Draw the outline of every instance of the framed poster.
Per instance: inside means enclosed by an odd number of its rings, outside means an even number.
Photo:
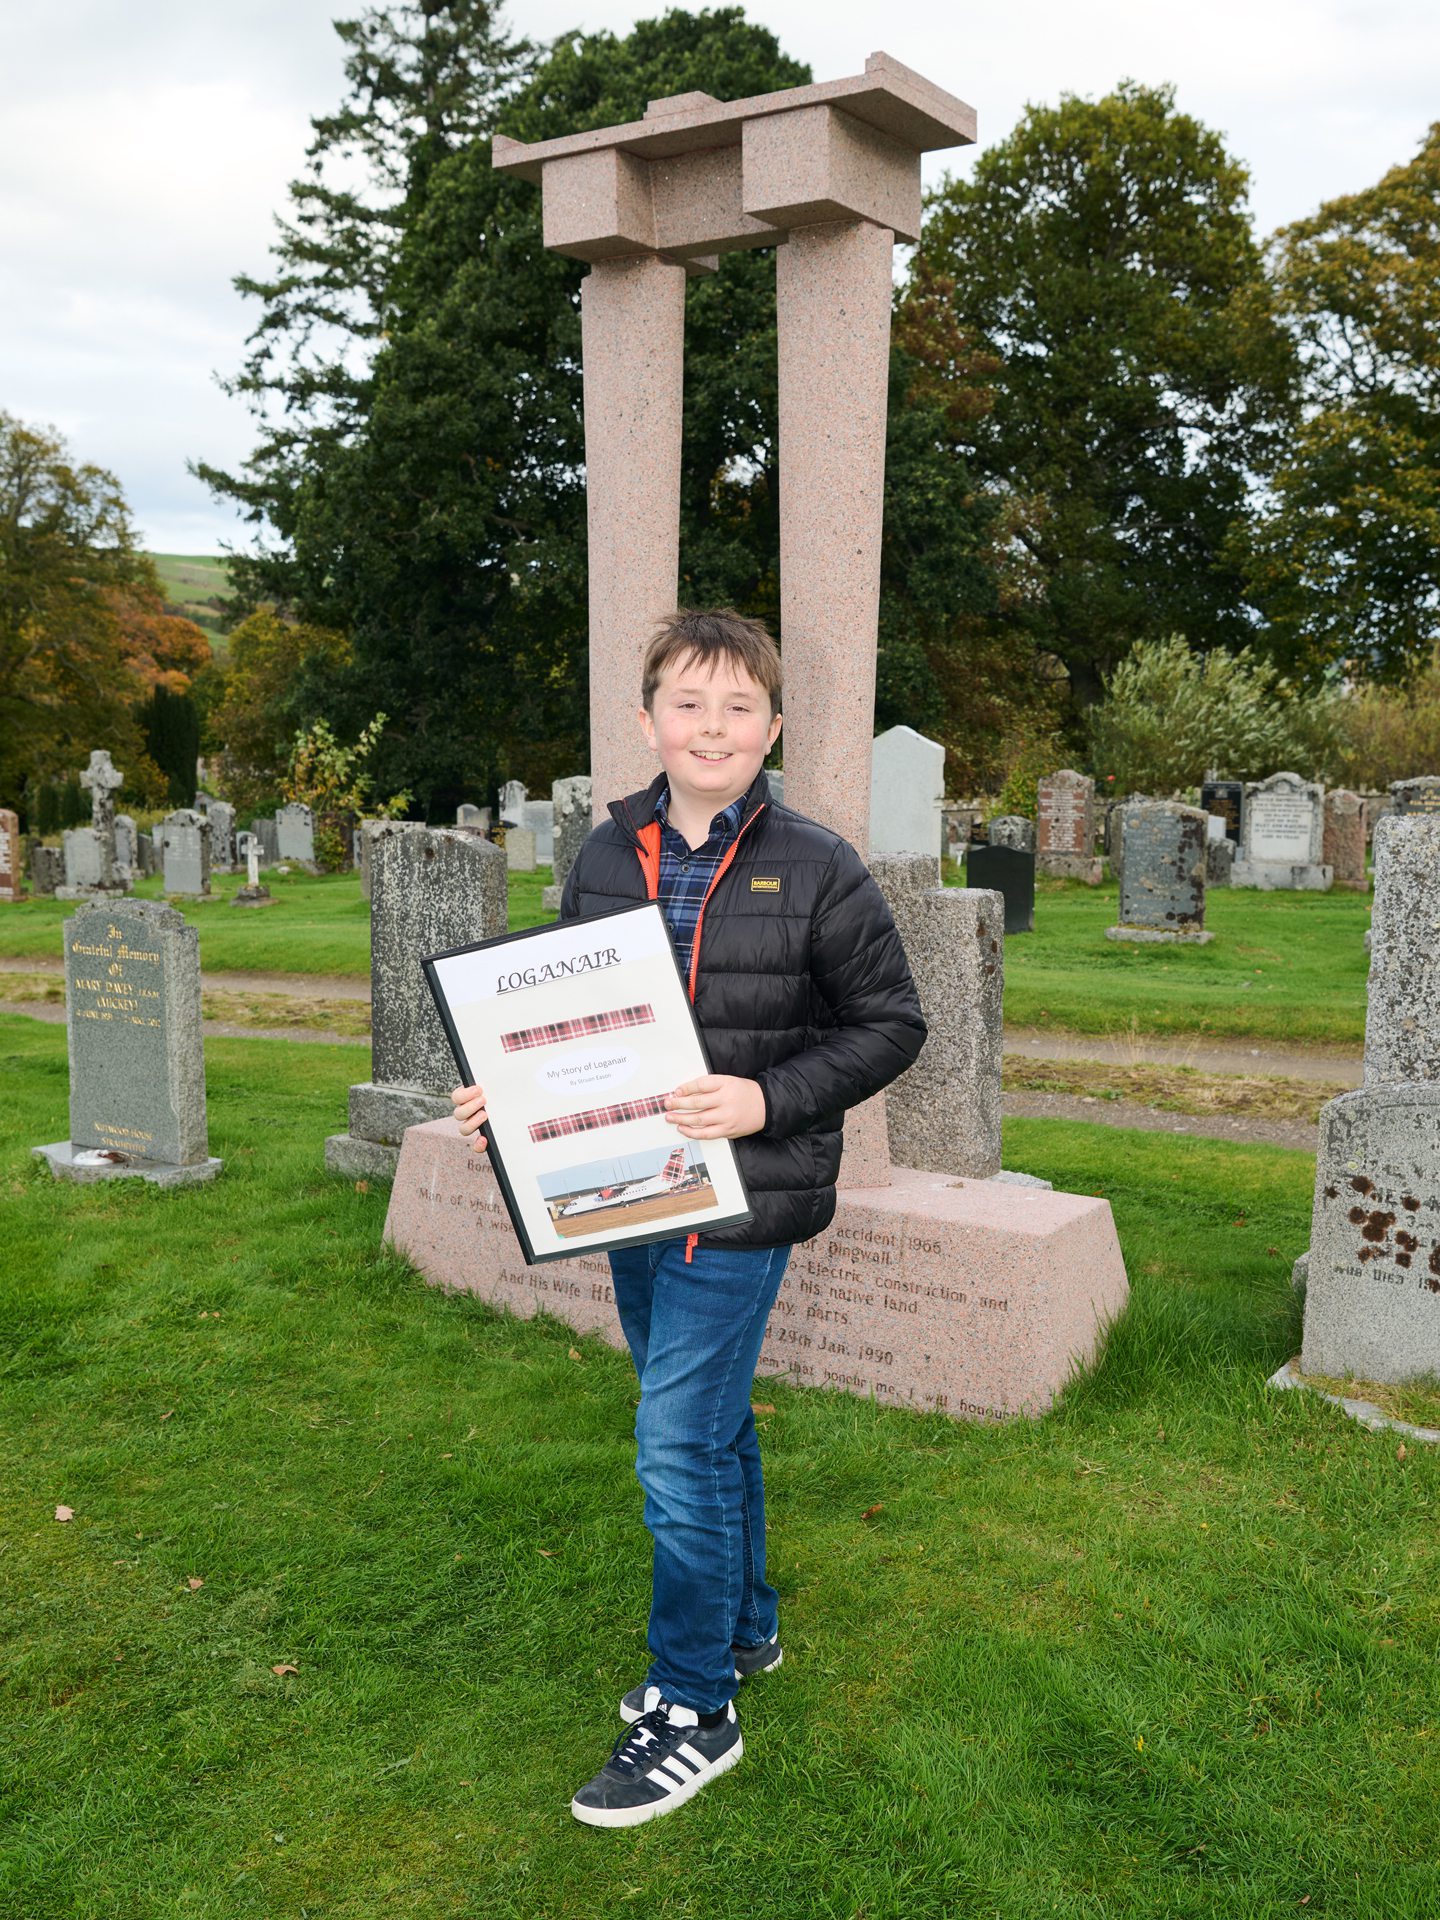
[[[525,1258],[532,1263],[705,1232],[743,1222],[752,1217],[731,1140],[686,1140],[665,1117],[664,1098],[679,1085],[711,1070],[660,906],[650,902],[566,924],[544,926],[428,957],[422,963],[464,1085],[484,1087],[489,1156]]]

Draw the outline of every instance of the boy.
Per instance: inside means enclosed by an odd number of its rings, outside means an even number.
[[[763,625],[728,611],[677,613],[662,623],[644,657],[640,722],[662,769],[648,790],[618,802],[585,842],[563,889],[562,921],[654,898],[661,903],[715,1071],[678,1087],[667,1101],[670,1122],[685,1140],[733,1139],[755,1216],[748,1224],[610,1253],[617,1312],[640,1378],[636,1462],[654,1545],[649,1676],[620,1702],[626,1727],[601,1771],[575,1794],[571,1812],[592,1826],[630,1826],[671,1811],[740,1758],[743,1748],[733,1698],[739,1680],[780,1664],[776,1592],[766,1579],[762,1470],[750,1395],[762,1338],[793,1243],[822,1231],[833,1218],[843,1112],[884,1088],[916,1058],[927,1033],[903,950],[882,896],[859,856],[839,835],[771,801],[761,764],[782,728],[780,656]],[[486,1118],[483,1091],[475,1086],[452,1094],[461,1129],[472,1134]]]

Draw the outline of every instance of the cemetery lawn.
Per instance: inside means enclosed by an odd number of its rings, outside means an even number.
[[[1359,1428],[1312,1396],[1266,1393],[1262,1381],[1299,1343],[1289,1264],[1307,1243],[1312,1160],[1293,1151],[1034,1120],[1007,1125],[1007,1163],[1112,1201],[1134,1293],[1101,1361],[1045,1421],[984,1428],[758,1382],[786,1663],[741,1694],[747,1755],[736,1770],[666,1821],[616,1834],[579,1828],[567,1802],[618,1732],[617,1695],[644,1675],[649,1556],[632,1474],[634,1379],[625,1357],[552,1321],[515,1322],[428,1286],[379,1245],[386,1193],[326,1177],[320,1155],[369,1050],[241,1039],[207,1044],[211,1146],[227,1163],[216,1184],[165,1195],[134,1181],[85,1188],[52,1183],[28,1150],[64,1131],[65,1033],[0,1013],[7,1232],[0,1244],[0,1612],[2,1635],[0,1910],[34,1920],[182,1920],[182,1916],[565,1920],[632,1911],[707,1920],[927,1920],[1344,1915],[1346,1920],[1429,1920],[1440,1908],[1433,1816],[1440,1783],[1437,1453]]]
[[[266,869],[261,876],[278,904],[257,909],[236,910],[228,902],[245,880],[243,873],[212,876],[213,899],[207,903],[173,902],[199,930],[203,971],[370,976],[370,906],[361,893],[358,873],[315,875]],[[62,955],[61,925],[76,909],[76,903],[42,898],[4,904],[0,909],[0,957],[58,961]],[[510,926],[512,931],[553,918],[541,910],[541,890],[551,882],[550,868],[538,868],[534,873],[510,875]],[[165,899],[159,875],[138,880],[133,893],[140,899]]]
[[[1100,1034],[1183,1034],[1358,1050],[1363,1043],[1368,956],[1363,943],[1369,920],[1369,896],[1352,893],[1266,893],[1245,889],[1216,889],[1206,896],[1206,926],[1216,937],[1206,946],[1136,945],[1108,941],[1104,930],[1118,919],[1118,891],[1113,882],[1091,889],[1078,882],[1037,880],[1034,933],[1009,936],[1005,945],[1005,1018],[1007,1027]]]

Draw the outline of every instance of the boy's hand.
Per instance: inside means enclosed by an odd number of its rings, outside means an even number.
[[[759,1084],[750,1078],[722,1075],[706,1075],[681,1085],[666,1098],[667,1117],[686,1139],[737,1138],[759,1132],[765,1123],[765,1099]]]
[[[478,1149],[485,1150],[487,1143],[485,1137],[477,1132],[479,1128],[488,1118],[483,1089],[478,1085],[453,1089],[450,1097],[455,1109],[455,1117],[463,1134],[476,1136],[473,1143]]]

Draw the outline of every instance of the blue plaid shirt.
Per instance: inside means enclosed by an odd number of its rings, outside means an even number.
[[[683,835],[670,825],[668,814],[669,791],[667,786],[656,803],[655,814],[661,829],[658,899],[677,952],[683,976],[688,983],[697,924],[706,894],[728,849],[738,833],[746,796],[742,796],[711,819],[709,836],[699,848],[692,850]]]

